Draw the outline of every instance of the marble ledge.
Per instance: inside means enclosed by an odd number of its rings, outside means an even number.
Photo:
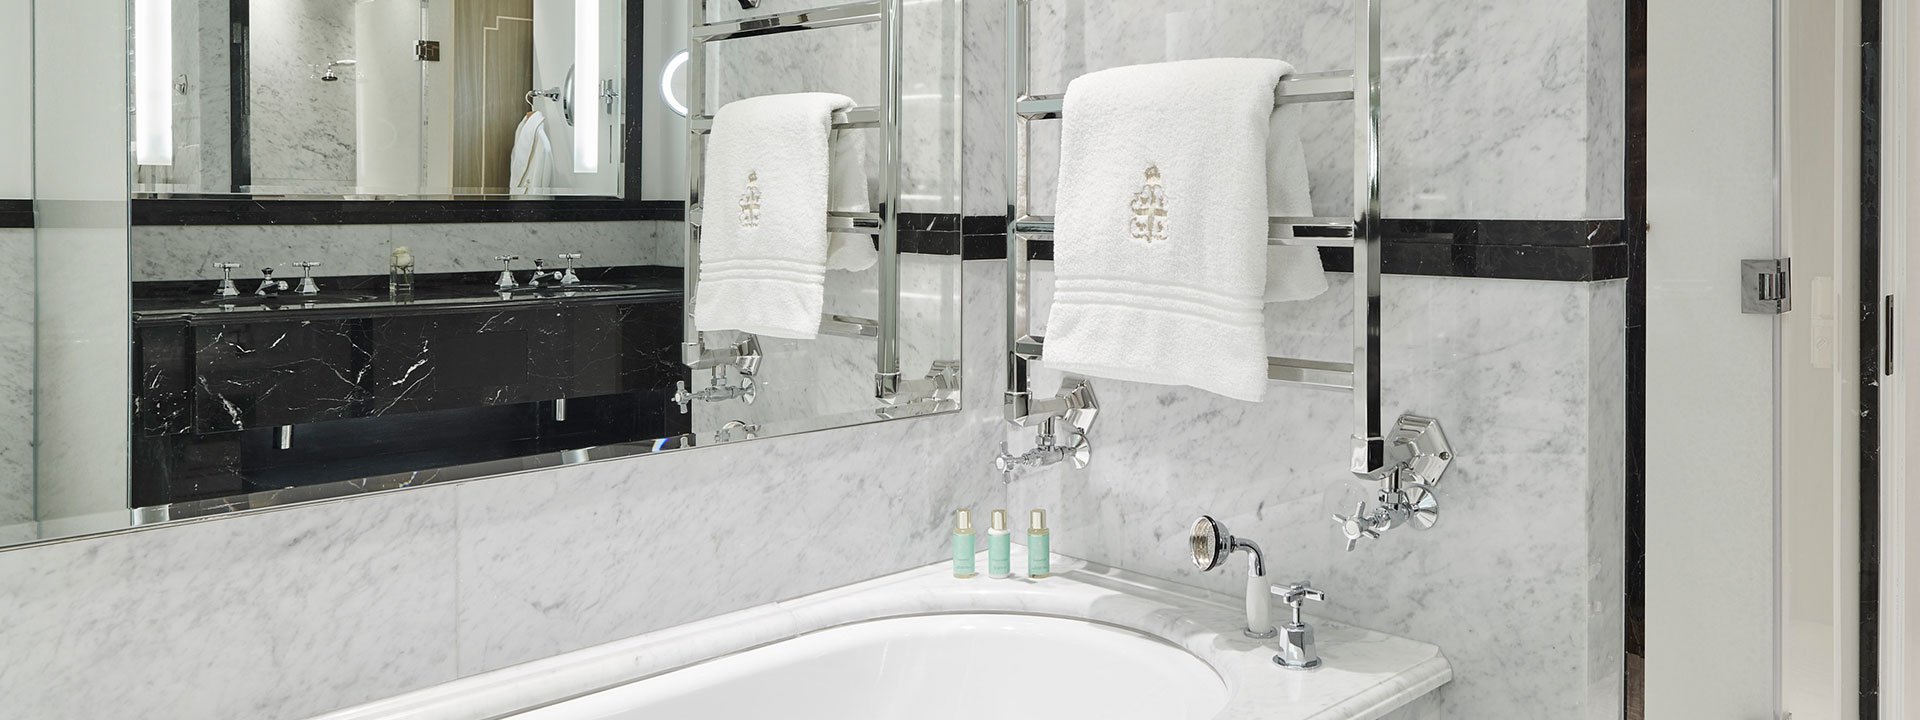
[[[1055,574],[1048,579],[954,579],[943,562],[787,601],[772,603],[483,674],[324,715],[315,720],[443,720],[510,713],[826,628],[885,618],[938,613],[1009,612],[1086,619],[1129,628],[1176,644],[1209,664],[1227,682],[1229,698],[1217,720],[1371,719],[1385,717],[1452,680],[1451,665],[1436,646],[1324,620],[1312,619],[1324,665],[1314,672],[1289,672],[1273,667],[1271,642],[1244,638],[1241,600],[1055,554]],[[1011,566],[1025,568],[1025,548],[1015,545]]]

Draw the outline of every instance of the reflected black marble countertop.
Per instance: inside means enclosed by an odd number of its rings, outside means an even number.
[[[223,300],[214,295],[218,280],[136,282],[133,286],[132,315],[135,325],[156,323],[241,322],[273,320],[432,314],[477,309],[510,309],[546,305],[588,304],[683,296],[682,269],[662,266],[625,266],[576,269],[582,286],[571,289],[547,283],[536,289],[524,286],[530,270],[516,270],[515,277],[524,284],[517,292],[501,293],[494,286],[498,272],[445,273],[415,276],[415,290],[406,298],[395,298],[389,293],[387,276],[318,277],[322,292],[316,296],[304,296],[290,290],[270,298],[258,298],[252,293],[261,280],[257,277],[235,278],[242,295]],[[297,289],[300,278],[297,273],[281,277]]]

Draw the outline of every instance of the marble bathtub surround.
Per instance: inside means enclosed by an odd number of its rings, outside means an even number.
[[[1315,621],[1324,663],[1316,672],[1288,672],[1273,664],[1273,643],[1244,637],[1239,606],[1232,598],[1064,556],[1053,557],[1054,578],[1045,583],[982,583],[956,578],[944,562],[804,597],[746,609],[706,620],[513,667],[328,714],[315,720],[443,720],[498,716],[823,629],[880,619],[929,614],[996,612],[1085,619],[1133,630],[1175,645],[1206,662],[1225,682],[1230,698],[1215,718],[1241,720],[1376,718],[1391,713],[1448,683],[1454,675],[1441,647],[1332,622]],[[1011,556],[1016,565],[1026,561],[1024,548],[1015,548]]]

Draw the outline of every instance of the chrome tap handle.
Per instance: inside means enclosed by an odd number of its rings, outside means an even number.
[[[690,413],[691,404],[694,399],[693,394],[689,390],[685,381],[676,381],[676,389],[672,397],[674,402],[678,404],[680,414],[686,414]]]
[[[271,266],[260,269],[264,279],[256,291],[257,296],[271,296],[288,289],[288,283],[273,279],[274,270]]]
[[[303,295],[316,295],[320,292],[320,288],[312,276],[312,269],[323,264],[319,261],[299,261],[292,264],[302,269],[303,273],[297,292]]]
[[[1276,585],[1271,587],[1272,594],[1278,597],[1291,608],[1292,620],[1281,627],[1277,653],[1273,659],[1276,664],[1289,670],[1306,670],[1319,667],[1322,663],[1317,651],[1312,627],[1303,621],[1302,606],[1306,601],[1325,602],[1325,594],[1305,582],[1282,586]]]
[[[578,284],[580,281],[575,271],[574,266],[575,262],[582,258],[583,254],[579,252],[560,253],[558,257],[567,262],[564,270],[560,276],[560,283],[563,285],[571,285]]]
[[[214,267],[223,270],[223,276],[216,291],[216,296],[224,298],[237,296],[240,294],[232,279],[232,270],[242,267],[240,263],[226,262],[215,263]]]
[[[496,288],[503,291],[516,288],[520,285],[514,278],[510,263],[521,259],[516,255],[499,255],[494,257],[494,261],[502,263],[503,269],[496,283]]]
[[[1350,516],[1333,515],[1333,519],[1341,528],[1342,533],[1346,540],[1346,549],[1351,553],[1362,539],[1378,539],[1381,535],[1381,513],[1377,511],[1372,514],[1365,513],[1365,501],[1356,502],[1356,508]]]

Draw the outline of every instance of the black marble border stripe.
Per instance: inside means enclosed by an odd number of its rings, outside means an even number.
[[[1860,81],[1859,274],[1861,311],[1859,339],[1859,492],[1858,659],[1859,709],[1861,720],[1877,720],[1880,716],[1881,507],[1880,418],[1882,291],[1880,278],[1882,244],[1880,227],[1882,183],[1880,165],[1882,146],[1882,0],[1861,0]]]
[[[0,201],[0,228],[31,228],[35,226],[32,200],[18,200],[8,199]]]
[[[1395,275],[1588,282],[1628,278],[1630,254],[1622,238],[1622,220],[1541,220],[1391,219],[1386,221],[1382,272]],[[1005,217],[968,217],[962,226],[966,236],[966,260],[1005,258]],[[1344,248],[1322,248],[1321,253],[1328,271],[1352,271],[1352,251]],[[1032,259],[1051,260],[1052,241],[1036,240],[1031,243]]]

